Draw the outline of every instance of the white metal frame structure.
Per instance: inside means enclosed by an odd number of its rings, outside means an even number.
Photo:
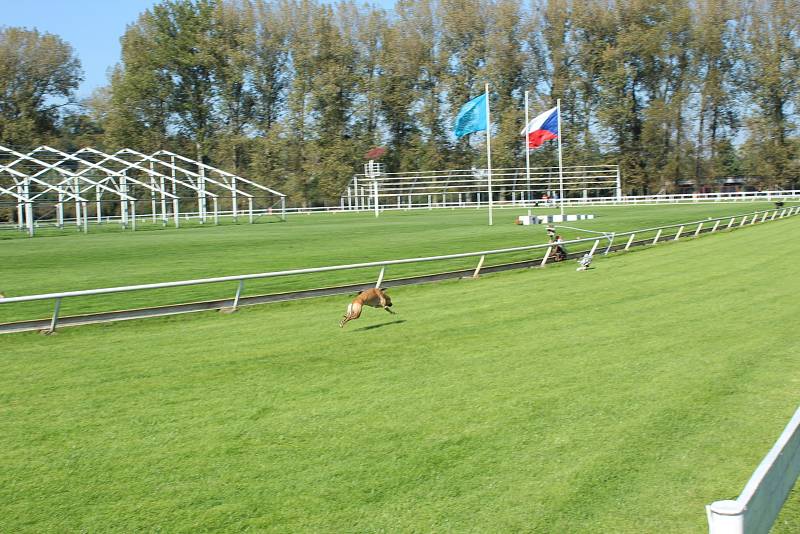
[[[35,227],[43,223],[42,206],[55,206],[55,219],[46,220],[62,228],[65,223],[65,207],[68,202],[75,202],[73,221],[86,232],[90,218],[99,223],[117,220],[126,228],[136,229],[137,202],[146,199],[150,201],[151,212],[145,215],[166,225],[171,217],[176,227],[180,227],[180,217],[196,216],[204,224],[210,216],[218,224],[220,215],[219,200],[223,195],[230,195],[231,214],[236,222],[239,212],[247,212],[252,224],[256,212],[253,199],[267,199],[262,214],[274,214],[285,220],[285,195],[248,179],[167,151],[158,151],[158,157],[126,148],[111,155],[92,148],[84,148],[70,154],[43,144],[26,154],[0,145],[0,202],[7,198],[16,209],[16,228],[34,236]],[[104,215],[103,203],[110,203],[114,206],[104,211],[115,211],[119,204],[119,214]],[[181,210],[181,202],[197,205],[197,212]],[[94,217],[89,215],[89,198],[93,193]],[[239,199],[246,199],[247,209],[239,210]],[[103,199],[103,194],[112,194],[112,199]],[[214,207],[208,209],[208,198]]]
[[[240,211],[239,204],[239,195],[247,199],[249,217],[252,223],[254,215],[254,199],[263,198],[273,202],[264,209],[270,213],[278,203],[281,220],[285,220],[286,206],[286,196],[282,193],[243,177],[197,161],[166,150],[160,150],[147,157],[149,161],[157,161],[172,171],[182,172],[195,177],[200,181],[211,181],[230,191],[231,199],[231,213],[235,221]],[[263,194],[259,195],[241,189],[242,185],[258,190]],[[216,176],[220,179],[216,182],[210,177]],[[166,159],[170,159],[167,164]]]
[[[123,227],[127,227],[129,221],[128,214],[130,209],[134,215],[132,222],[135,229],[135,209],[137,199],[129,194],[128,183],[138,184],[154,193],[155,189],[152,185],[138,181],[122,172],[118,172],[78,156],[83,152],[79,151],[74,154],[68,154],[48,146],[41,146],[33,152],[46,151],[62,158],[54,164],[50,164],[50,168],[58,168],[68,162],[72,162],[85,168],[76,173],[67,173],[68,177],[57,184],[59,186],[67,186],[74,177],[85,181],[89,180],[83,175],[94,171],[97,175],[105,174],[105,178],[95,181],[89,181],[93,185],[95,196],[95,218],[98,223],[102,223],[102,196],[104,192],[111,192],[119,197],[116,202],[120,203],[122,216],[121,220]],[[63,203],[59,202],[57,206],[57,226],[64,227]],[[84,220],[89,218],[88,210],[84,209]],[[75,186],[79,193],[84,192],[79,185]],[[76,220],[80,220],[80,214],[76,209]],[[87,189],[92,189],[91,184]]]
[[[38,152],[43,151],[42,146],[26,154],[4,146],[0,146],[0,179],[3,180],[3,172],[10,176],[17,191],[15,195],[17,214],[17,226],[20,230],[25,229],[31,237],[34,233],[34,203],[45,194],[53,192],[57,195],[56,207],[57,213],[61,213],[66,197],[75,201],[76,225],[87,232],[87,222],[86,217],[81,218],[81,212],[86,213],[88,200],[81,196],[81,185],[97,188],[103,186],[97,182],[77,174],[68,169],[60,168],[57,163],[48,163],[34,156]],[[54,184],[42,179],[54,175],[62,179],[60,183]],[[13,156],[13,162],[4,160]]]
[[[434,171],[399,173],[372,172],[368,166],[365,173],[356,175],[351,179],[340,198],[340,208],[349,210],[382,209],[411,209],[415,207],[454,206],[475,206],[488,205],[489,195],[488,170],[480,169]],[[492,191],[494,201],[508,201],[515,204],[534,205],[544,193],[552,200],[559,191],[559,167],[531,168],[529,176],[524,168],[492,169]],[[618,165],[569,166],[563,168],[563,193],[565,201],[581,198],[590,198],[590,193],[612,192],[614,198],[621,199],[621,179]]]

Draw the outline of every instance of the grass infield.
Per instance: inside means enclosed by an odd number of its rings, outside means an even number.
[[[224,225],[216,227],[169,229],[111,232],[113,226],[85,235],[70,232],[48,237],[6,239],[0,242],[0,292],[13,296],[181,280],[465,252],[544,243],[546,239],[544,226],[526,227],[513,225],[516,216],[528,212],[524,208],[496,210],[494,227],[487,227],[487,211],[471,209],[401,212],[389,211],[376,220],[371,213],[298,215],[290,217],[288,223]],[[591,208],[597,219],[568,225],[598,231],[625,231],[772,208],[773,203],[728,203],[714,204]],[[212,299],[232,298],[238,283],[231,283],[68,299],[62,303],[61,314],[66,315]],[[244,295],[262,294],[377,280],[378,269],[325,273],[246,282]],[[455,269],[475,268],[477,258],[452,261],[389,267],[386,276],[392,278]],[[52,313],[53,301],[0,306],[0,321],[42,318]],[[542,256],[543,251],[488,257],[486,265]],[[569,229],[559,229],[566,239],[593,235]],[[22,234],[5,232],[2,236],[10,237]],[[536,213],[555,212],[536,209]]]
[[[370,309],[343,330],[336,325],[347,303],[342,296],[255,307],[230,315],[212,313],[66,329],[51,337],[23,334],[0,336],[0,532],[129,531],[421,532],[706,532],[705,503],[735,497],[795,411],[800,378],[800,342],[793,332],[798,313],[797,220],[792,219],[596,260],[592,270],[576,274],[574,263],[392,290],[397,316]],[[795,493],[781,517],[777,532],[797,532],[800,527],[800,501]]]

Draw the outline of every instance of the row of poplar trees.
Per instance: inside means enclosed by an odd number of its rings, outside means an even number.
[[[20,145],[46,140],[68,147],[91,144],[111,149],[127,146],[143,151],[169,148],[258,180],[288,193],[294,205],[334,203],[371,147],[386,146],[384,161],[393,172],[485,166],[483,137],[454,139],[451,126],[459,107],[491,85],[493,167],[523,166],[523,94],[529,89],[533,115],[562,101],[562,134],[565,164],[620,163],[626,193],[671,192],[681,179],[712,186],[721,176],[756,175],[759,188],[798,187],[800,143],[794,133],[800,105],[800,0],[398,0],[392,9],[346,1],[326,5],[315,0],[169,0],[153,6],[129,26],[121,38],[122,56],[107,85],[70,111],[53,110],[54,93],[16,107],[0,102],[0,141]],[[0,32],[0,57],[14,53],[13,32],[18,43],[55,37],[8,27]],[[70,98],[81,74],[77,59],[68,53],[49,60],[76,74],[72,83],[60,72],[60,96]],[[25,72],[5,72],[0,61],[0,82],[4,99],[26,99],[14,93],[13,75],[24,78]],[[552,165],[555,161],[552,146],[533,152],[533,165]]]

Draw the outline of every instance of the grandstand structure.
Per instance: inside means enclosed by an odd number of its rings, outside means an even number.
[[[137,217],[180,227],[181,219],[196,219],[203,223],[218,223],[220,216],[246,217],[251,224],[259,214],[273,214],[285,220],[286,206],[284,194],[244,177],[165,150],[147,154],[128,148],[110,154],[88,147],[69,153],[44,145],[25,153],[0,145],[0,208],[9,207],[12,226],[33,236],[36,227],[49,224],[63,228],[68,222],[87,232],[89,223],[119,223],[124,228],[136,229]]]
[[[353,176],[340,197],[340,209],[355,210],[397,208],[456,206],[460,207],[485,205],[489,199],[489,172],[485,169],[470,169],[421,172],[388,173],[381,164],[370,162],[365,165],[364,173]],[[535,168],[509,168],[493,169],[491,173],[491,189],[493,202],[532,205],[546,196],[548,200],[557,199],[560,188],[559,167],[539,167]],[[589,165],[562,167],[564,199],[601,197],[622,198],[619,165]]]

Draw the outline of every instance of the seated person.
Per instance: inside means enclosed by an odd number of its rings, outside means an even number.
[[[562,237],[558,234],[554,243],[553,255],[554,261],[558,262],[559,261],[563,261],[567,256],[567,252],[564,246],[562,245],[563,241]]]

